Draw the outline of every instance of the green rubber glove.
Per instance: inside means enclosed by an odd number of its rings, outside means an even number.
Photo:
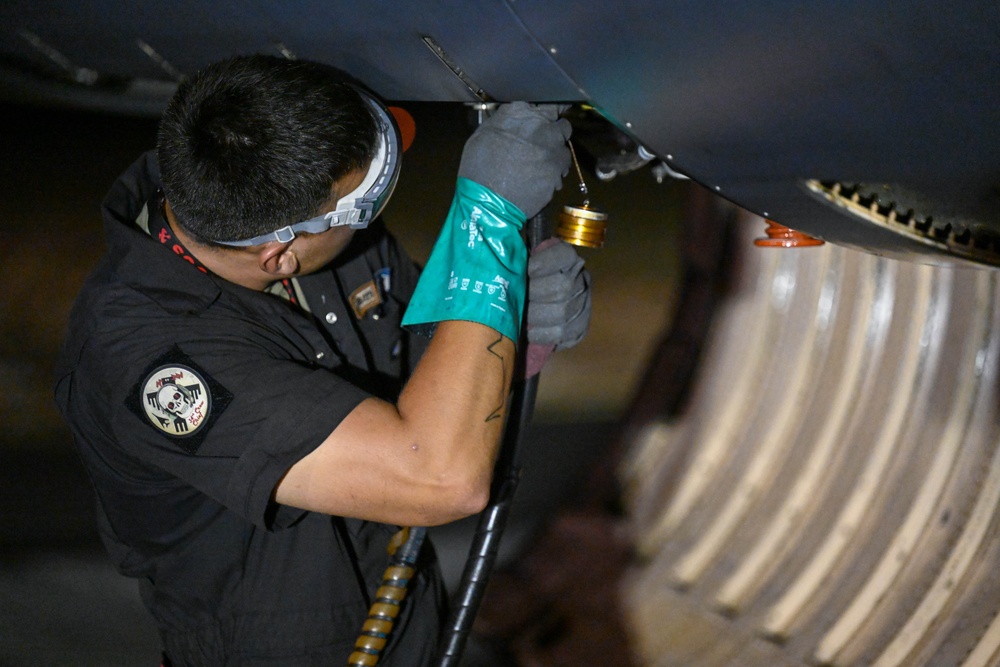
[[[437,322],[448,320],[474,321],[490,327],[517,343],[520,331],[525,299],[527,251],[519,232],[527,219],[522,211],[484,186],[465,178],[459,178],[451,208],[405,313],[402,324],[418,333],[429,334]]]

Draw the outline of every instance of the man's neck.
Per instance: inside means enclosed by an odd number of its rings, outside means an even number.
[[[190,253],[212,273],[228,281],[256,291],[263,291],[274,282],[274,277],[260,270],[255,253],[249,250],[240,248],[220,248],[199,243],[178,224],[168,201],[164,207],[165,217],[171,231]]]

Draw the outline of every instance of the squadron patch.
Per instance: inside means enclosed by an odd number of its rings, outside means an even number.
[[[147,377],[142,388],[145,415],[153,425],[168,434],[178,436],[193,435],[204,423],[211,410],[211,396],[206,387],[203,379],[192,369],[180,365],[160,367]]]
[[[176,347],[157,361],[130,393],[125,403],[131,410],[162,434],[177,439],[180,446],[191,454],[196,452],[210,424],[215,420],[231,399],[231,394],[207,375]]]

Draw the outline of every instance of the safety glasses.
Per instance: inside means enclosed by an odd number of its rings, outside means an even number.
[[[363,92],[359,91],[377,113],[380,128],[378,150],[363,181],[355,190],[338,200],[335,209],[320,216],[289,225],[270,233],[248,239],[236,241],[216,241],[222,245],[240,247],[260,245],[272,241],[289,244],[300,233],[318,234],[337,226],[348,226],[355,229],[364,228],[381,213],[392,194],[398,179],[402,149],[399,131],[390,113],[379,101]]]

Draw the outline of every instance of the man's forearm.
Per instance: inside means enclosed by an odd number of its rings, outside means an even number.
[[[294,465],[276,487],[275,498],[278,502],[314,511],[404,525],[438,525],[476,513],[487,503],[492,470],[502,436],[515,356],[513,342],[485,325],[463,321],[441,321],[433,339],[395,405],[371,397],[357,406],[318,448]]]
[[[468,513],[479,511],[486,501],[494,462],[502,435],[515,360],[515,347],[510,339],[483,325],[462,321],[446,321],[440,323],[431,344],[399,399],[398,409],[403,419],[419,425],[416,431],[435,434],[441,441],[442,454],[451,461],[444,461],[444,465],[462,470],[473,497],[480,497]]]

